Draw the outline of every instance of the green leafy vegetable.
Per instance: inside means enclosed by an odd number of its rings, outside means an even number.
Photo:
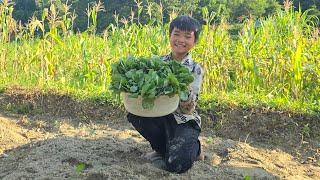
[[[128,57],[120,60],[112,65],[112,81],[110,86],[110,90],[111,90],[116,94],[123,92],[130,93],[130,98],[136,98],[140,96],[142,97],[142,107],[146,109],[151,109],[154,105],[154,100],[158,97],[164,95],[171,97],[178,94],[182,100],[186,100],[188,97],[188,88],[189,84],[193,82],[194,78],[192,74],[187,67],[183,66],[181,63],[174,61],[165,62],[160,59],[160,57],[152,57],[148,58],[142,57],[137,58],[135,57]]]

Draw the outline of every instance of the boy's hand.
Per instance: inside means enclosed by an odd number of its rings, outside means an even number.
[[[190,114],[190,115],[194,112],[196,104],[196,101],[195,103],[194,98],[190,97],[189,98],[187,101],[180,101],[179,105],[180,109],[183,114]]]

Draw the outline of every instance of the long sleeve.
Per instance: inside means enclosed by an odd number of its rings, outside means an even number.
[[[191,70],[192,74],[193,72],[194,80],[191,84],[189,92],[189,97],[187,101],[180,101],[179,108],[182,114],[192,114],[195,110],[195,106],[196,108],[198,98],[201,88],[203,80],[204,72],[200,65],[196,63],[194,63],[194,65]]]
[[[173,112],[175,118],[178,124],[183,123],[185,123],[191,120],[193,120],[197,123],[200,128],[201,126],[201,118],[200,116],[195,109],[200,91],[201,91],[201,88],[205,72],[204,71],[202,67],[197,63],[193,61],[191,55],[189,54],[184,57],[184,59],[180,62],[189,69],[189,71],[193,73],[194,79],[190,86],[189,97],[187,101],[180,101],[179,106],[175,112]],[[168,61],[172,60],[172,55],[170,52],[170,54],[163,56],[162,59],[164,61]]]
[[[200,93],[203,81],[204,74],[204,70],[202,68],[199,64],[196,64],[194,70],[193,74],[194,76],[194,80],[191,85],[191,98],[194,98],[196,102],[198,99],[198,97]]]

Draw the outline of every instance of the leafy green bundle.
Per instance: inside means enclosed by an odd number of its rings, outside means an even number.
[[[131,98],[136,98],[141,95],[142,99],[142,105],[144,109],[151,109],[154,105],[154,100],[158,97],[164,95],[171,97],[177,94],[179,95],[181,100],[187,100],[188,96],[188,87],[191,82],[193,82],[194,78],[191,72],[184,66],[181,63],[174,61],[165,62],[160,59],[160,57],[152,57],[148,58],[142,57],[137,58],[135,57],[130,57],[128,58],[121,59],[117,62],[112,64],[112,80],[110,88],[114,93],[119,94],[122,92],[129,93]]]

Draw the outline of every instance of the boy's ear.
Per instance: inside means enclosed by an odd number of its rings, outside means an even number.
[[[196,38],[195,33],[194,35],[194,43],[197,43],[199,39]]]

